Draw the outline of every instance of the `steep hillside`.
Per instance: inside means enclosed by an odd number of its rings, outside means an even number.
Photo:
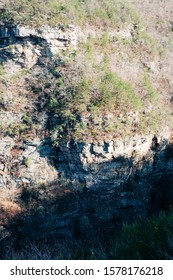
[[[135,0],[115,1],[95,0],[81,1],[77,0],[67,1],[31,1],[27,0],[17,1],[2,1],[0,19],[0,210],[0,223],[1,245],[6,246],[11,242],[16,250],[9,258],[22,257],[20,239],[26,244],[35,244],[39,238],[41,244],[50,238],[72,238],[68,250],[73,250],[75,245],[81,247],[88,231],[88,240],[93,239],[90,245],[100,250],[94,236],[99,235],[101,246],[105,239],[105,234],[112,236],[121,228],[123,222],[133,222],[140,218],[145,218],[152,214],[158,214],[160,210],[169,211],[173,204],[172,182],[173,178],[172,143],[172,70],[173,24],[172,19],[173,3],[167,0],[142,1]],[[105,251],[102,257],[96,252],[95,257],[107,258]],[[169,223],[172,216],[164,220]],[[8,257],[4,252],[2,259]],[[49,257],[56,258],[54,253]],[[118,252],[113,256],[118,258]]]

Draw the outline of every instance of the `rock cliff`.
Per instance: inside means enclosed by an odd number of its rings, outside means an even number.
[[[96,221],[110,229],[122,221],[130,221],[145,216],[158,208],[165,208],[166,201],[171,204],[173,200],[172,195],[168,198],[164,190],[163,179],[173,175],[172,170],[173,165],[172,158],[168,156],[171,145],[171,129],[166,123],[165,128],[155,134],[153,132],[142,134],[137,131],[130,136],[124,138],[112,136],[111,133],[100,140],[77,141],[73,139],[69,141],[62,140],[58,147],[53,146],[49,136],[37,134],[19,134],[15,135],[11,132],[4,133],[3,125],[23,120],[24,124],[28,124],[29,120],[23,116],[29,101],[28,96],[17,110],[19,103],[14,100],[14,96],[19,94],[19,87],[25,87],[27,95],[27,79],[15,87],[11,83],[11,79],[23,69],[34,71],[44,71],[54,57],[64,51],[69,50],[72,54],[77,50],[79,42],[86,41],[91,34],[85,33],[71,24],[68,28],[61,26],[55,28],[45,27],[36,29],[20,26],[1,25],[0,30],[0,61],[8,78],[7,80],[1,80],[2,89],[8,93],[0,99],[1,109],[0,115],[3,122],[1,126],[0,151],[0,186],[1,190],[16,188],[23,190],[33,189],[44,184],[44,189],[39,189],[37,199],[43,201],[47,193],[51,192],[51,187],[45,187],[53,184],[53,191],[58,190],[60,181],[64,183],[68,191],[73,194],[69,203],[66,199],[61,203],[61,196],[55,201],[47,218],[51,218],[52,212],[57,202],[58,208],[54,214],[54,225],[50,230],[50,235],[54,232],[61,234],[74,234],[75,230],[72,224],[77,225],[83,233],[87,228],[92,229]],[[122,39],[133,37],[134,26],[130,26],[127,30],[117,31],[116,36],[122,36]],[[42,120],[40,125],[42,130],[46,130],[45,126],[47,121],[51,122],[53,118],[48,116],[43,107],[41,112]],[[44,216],[40,217],[41,230],[45,231],[46,225],[45,221],[46,205]],[[167,186],[170,194],[170,181]],[[132,118],[136,118],[137,112],[135,112]],[[37,109],[32,103],[33,111]]]

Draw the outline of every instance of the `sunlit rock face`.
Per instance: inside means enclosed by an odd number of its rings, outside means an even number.
[[[31,68],[37,63],[39,62],[39,59],[48,58],[50,59],[53,56],[57,54],[62,50],[69,48],[76,49],[77,45],[79,41],[84,39],[84,35],[80,29],[72,25],[65,29],[64,30],[63,26],[59,26],[56,28],[52,28],[48,26],[43,27],[38,29],[32,29],[26,26],[0,26],[0,45],[1,49],[0,54],[0,62],[5,61],[10,59],[23,67]]]
[[[18,188],[23,186],[37,185],[44,183],[48,183],[54,181],[57,177],[57,171],[50,163],[53,152],[52,147],[46,144],[42,144],[39,139],[35,138],[32,142],[24,142],[17,145],[13,139],[9,137],[5,137],[0,140],[0,187],[5,188],[10,188],[14,187]]]

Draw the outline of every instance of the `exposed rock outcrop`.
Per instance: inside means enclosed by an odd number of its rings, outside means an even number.
[[[0,139],[0,187],[6,188],[15,187],[29,186],[35,184],[47,183],[53,181],[57,178],[57,172],[55,168],[49,163],[53,157],[53,148],[45,143],[43,146],[39,139],[34,139],[33,143],[25,141],[17,145],[13,139],[9,137],[5,137],[7,138]]]
[[[133,162],[137,163],[147,156],[148,153],[154,153],[151,149],[161,149],[168,144],[170,133],[169,129],[165,127],[165,131],[156,137],[158,146],[154,143],[154,139],[153,135],[141,136],[136,134],[136,136],[127,139],[117,139],[97,142],[87,143],[80,143],[70,142],[60,146],[59,159],[59,168],[66,173],[66,177],[71,171],[71,179],[75,181],[80,181],[86,184],[86,187],[94,187],[98,186],[98,189],[102,184],[105,188],[109,188],[111,185],[118,186],[118,179],[116,175],[114,179],[113,178],[117,172],[120,179],[120,182],[127,179],[131,173],[132,163]],[[127,163],[127,172],[122,172],[123,179],[121,181],[121,166],[124,166],[125,161]],[[108,179],[110,176],[110,181]]]
[[[163,176],[172,176],[173,164],[172,158],[167,156],[171,132],[166,126],[164,131],[158,132],[155,136],[151,133],[146,135],[141,135],[137,133],[133,136],[124,139],[120,138],[109,140],[78,142],[73,141],[61,143],[58,148],[54,148],[49,138],[43,139],[32,135],[32,140],[19,139],[7,136],[0,139],[0,188],[33,188],[42,184],[46,186],[54,182],[58,191],[59,185],[59,180],[64,180],[68,188],[67,193],[71,191],[74,195],[63,201],[62,197],[66,198],[65,191],[62,196],[56,193],[57,201],[50,194],[50,200],[48,204],[38,217],[40,224],[38,229],[46,235],[49,228],[46,223],[50,218],[50,234],[65,234],[70,235],[74,234],[76,225],[83,232],[94,227],[96,220],[99,225],[106,224],[106,228],[110,229],[123,221],[131,221],[144,216],[163,205],[161,194],[166,197],[163,187]],[[89,34],[85,35],[78,27],[70,26],[66,29],[62,26],[53,29],[49,27],[35,29],[19,26],[0,26],[0,61],[11,74],[15,74],[19,68],[29,68],[38,67],[39,71],[57,54],[62,50],[67,49],[72,51],[76,50],[78,42],[85,39]],[[126,39],[132,36],[134,26],[112,34],[111,36],[121,36]],[[136,123],[140,121],[137,112],[129,113],[128,121]],[[50,190],[41,189],[38,196],[45,201],[49,196]],[[9,121],[8,112],[3,113],[4,123]],[[170,194],[170,203],[173,202],[173,198]],[[109,123],[109,117],[103,121]],[[50,205],[49,215],[46,214]],[[158,191],[160,197],[156,200]],[[151,70],[155,71],[151,64]]]
[[[28,27],[18,26],[4,26],[0,26],[0,48],[1,46],[0,55],[0,62],[3,62],[7,60],[11,60],[17,64],[23,67],[31,68],[32,67],[41,60],[41,61],[45,58],[51,59],[52,55],[57,55],[61,50],[69,48],[75,50],[79,41],[85,36],[80,29],[72,25],[67,28],[60,26],[56,28],[51,28],[47,26],[37,29],[32,29]]]

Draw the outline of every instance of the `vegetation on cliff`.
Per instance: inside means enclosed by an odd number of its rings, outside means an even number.
[[[39,230],[41,207],[40,205],[40,213],[23,219],[21,226],[21,231],[18,238],[19,239],[11,238],[11,242],[8,238],[4,242],[0,242],[1,249],[0,256],[0,260],[7,260],[11,259],[20,260],[24,259],[35,260],[48,260],[52,259],[71,260],[94,260],[98,259],[133,260],[172,260],[173,254],[173,214],[172,210],[167,216],[162,212],[159,216],[146,219],[145,222],[140,220],[130,225],[124,223],[121,230],[110,233],[101,233],[95,237],[95,232],[88,231],[85,235],[81,234],[76,230],[76,237],[56,236],[55,232],[52,236],[51,233],[51,221],[47,219],[44,223],[47,223],[47,229],[51,237],[44,237]]]
[[[104,259],[108,258],[117,259],[171,259],[173,255],[172,232],[173,215],[171,209],[173,204],[172,193],[172,148],[162,151],[171,140],[167,139],[159,146],[157,137],[164,128],[172,129],[172,52],[172,34],[173,30],[171,1],[147,0],[143,3],[137,0],[86,0],[43,0],[6,0],[0,8],[0,102],[0,132],[2,147],[0,158],[1,199],[0,204],[0,244],[1,248],[0,259]],[[131,158],[119,157],[104,158],[105,153],[113,147],[107,143],[113,139],[124,141],[140,135],[145,144],[145,135],[150,135],[154,140],[146,154],[138,159],[135,140],[130,147],[132,151]],[[155,213],[151,206],[154,191],[157,216],[147,218],[143,224],[140,219],[130,224],[125,224],[115,202],[117,198],[122,200],[122,209],[137,208],[135,203],[141,199],[141,188],[147,185],[149,194],[146,200],[142,197],[141,203],[147,214]],[[64,143],[69,151],[77,142],[79,148],[81,142],[88,143],[93,150],[94,142],[98,143],[95,153],[95,159],[99,154],[102,161],[83,167],[78,154],[76,160],[71,157],[63,158],[64,154],[59,154]],[[96,207],[100,204],[107,205],[103,203],[104,192],[91,191],[86,188],[83,178],[93,169],[91,184],[95,189],[95,181],[103,180],[102,185],[111,186],[110,199],[115,199],[108,223],[104,220],[106,209],[103,216]],[[32,178],[42,177],[40,170],[53,167],[58,178],[50,183],[51,170],[47,175],[48,180],[45,184],[37,183]],[[69,177],[58,169],[63,160],[69,170]],[[70,177],[74,170],[74,165],[85,174]],[[24,36],[14,32],[19,26],[23,28]],[[30,168],[34,161],[38,174]],[[148,170],[153,173],[150,179],[146,180]],[[74,45],[68,31],[73,32]],[[117,188],[115,177],[121,182]],[[169,194],[165,195],[165,184],[166,186]],[[108,175],[116,172],[117,177]],[[56,31],[60,34],[58,39],[55,35]],[[93,203],[95,196],[98,204]],[[105,173],[102,180],[102,168]],[[99,176],[94,178],[95,171]],[[89,229],[85,235],[85,227]],[[15,187],[9,184],[15,182]],[[135,215],[139,210],[133,210]],[[159,159],[159,152],[163,153]],[[47,30],[51,32],[51,38]],[[81,216],[79,209],[83,211]],[[97,223],[97,217],[101,217]]]
[[[85,1],[77,0],[58,0],[60,1],[52,0],[39,1],[33,0],[16,0],[18,1],[10,0],[5,1],[3,6],[5,10],[1,15],[1,19],[17,23],[34,26],[38,26],[48,24],[54,26],[58,24],[70,24],[83,25],[87,23],[96,27],[101,28],[105,28],[117,25],[121,25],[125,22],[130,22],[138,21],[138,17],[136,12],[132,5],[127,1],[117,0],[119,1],[110,0],[109,2],[105,0],[89,0]]]
[[[55,26],[62,24],[64,33],[67,26],[71,23],[81,26],[85,35],[85,41],[77,45],[77,49],[70,48],[56,54],[49,64],[47,70],[42,67],[39,75],[35,68],[22,70],[12,76],[8,75],[1,64],[0,72],[2,87],[1,100],[7,99],[7,89],[3,89],[5,84],[13,83],[12,87],[17,89],[17,83],[23,84],[24,80],[30,81],[30,93],[23,94],[25,99],[29,98],[30,108],[35,106],[41,98],[42,109],[49,111],[48,129],[56,146],[62,139],[82,141],[88,139],[105,138],[109,133],[116,137],[124,137],[136,133],[140,134],[155,133],[162,127],[170,125],[172,116],[169,102],[170,98],[169,81],[169,77],[164,79],[164,64],[159,74],[157,70],[162,59],[167,64],[170,53],[171,22],[163,23],[162,19],[154,21],[155,29],[151,29],[142,14],[138,13],[138,1],[133,6],[131,1],[97,1],[89,0],[85,2],[77,0],[71,1],[31,1],[27,0],[17,1],[10,0],[4,2],[1,18],[3,22],[11,22],[12,25],[19,24],[29,25],[35,27],[50,24]],[[35,110],[25,110],[19,122],[11,123],[9,128],[2,124],[3,130],[7,129],[7,134],[17,136],[30,130],[36,130],[39,126]],[[13,53],[15,49],[13,45],[9,45],[6,52]],[[85,34],[85,28],[91,31],[90,35]],[[165,31],[166,37],[158,37]]]

